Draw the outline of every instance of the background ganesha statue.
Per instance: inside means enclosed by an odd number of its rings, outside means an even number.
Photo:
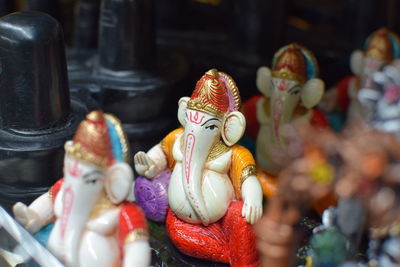
[[[274,193],[275,183],[275,179],[270,179],[276,176],[287,164],[287,158],[278,155],[287,151],[292,151],[288,146],[288,140],[285,136],[285,127],[290,124],[304,124],[324,127],[328,125],[325,116],[313,107],[318,104],[322,97],[324,92],[324,84],[322,80],[318,79],[318,64],[312,52],[297,44],[293,43],[279,49],[274,56],[271,69],[264,66],[259,68],[257,75],[257,87],[263,95],[255,96],[245,102],[243,109],[245,115],[248,122],[248,126],[247,133],[254,138],[256,138],[256,154],[257,164],[263,172],[261,178],[264,194],[269,196]]]
[[[250,151],[236,144],[243,135],[246,123],[243,114],[239,112],[240,98],[237,86],[230,76],[215,69],[211,69],[199,80],[191,97],[184,97],[179,100],[178,118],[183,127],[170,133],[147,153],[139,152],[135,155],[135,167],[138,173],[150,179],[152,179],[167,169],[172,172],[168,189],[168,199],[169,207],[166,217],[166,228],[169,236],[178,249],[187,255],[220,262],[229,263],[233,266],[259,266],[254,233],[250,225],[260,218],[262,211],[262,190],[256,175],[255,163]],[[136,182],[135,190],[142,187]],[[141,192],[136,190],[138,199]]]
[[[395,33],[391,32],[385,28],[381,28],[370,35],[366,40],[364,50],[355,50],[350,57],[350,68],[353,74],[345,77],[326,93],[323,100],[320,105],[321,109],[327,112],[331,112],[338,111],[342,113],[347,113],[348,120],[361,119],[365,117],[366,111],[361,104],[358,97],[360,89],[376,89],[373,80],[373,74],[392,61],[400,58],[400,39]]]
[[[123,161],[128,157],[128,144],[119,121],[111,115],[98,111],[92,111],[79,126],[73,140],[65,143],[64,177],[51,187],[49,191],[37,199],[28,207],[21,203],[16,203],[13,209],[16,219],[32,232],[36,232],[44,226],[54,222],[47,244],[50,251],[68,266],[150,266],[150,252],[146,220],[140,208],[131,202],[126,201],[133,181],[133,172],[129,165]]]

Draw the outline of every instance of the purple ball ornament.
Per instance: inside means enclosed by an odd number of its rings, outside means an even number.
[[[165,221],[168,205],[168,186],[171,176],[171,172],[165,171],[156,176],[153,180],[148,179],[143,176],[139,176],[135,181],[135,185],[134,192],[137,204],[141,207],[144,212],[146,217],[151,220],[159,222]]]

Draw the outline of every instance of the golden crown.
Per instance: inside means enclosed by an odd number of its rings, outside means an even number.
[[[66,154],[86,162],[103,168],[107,167],[112,159],[112,151],[109,138],[108,129],[105,121],[105,117],[103,111],[91,111],[79,125],[75,135],[74,134],[73,142],[67,142],[65,145]]]
[[[392,49],[392,44],[389,35],[391,35],[398,40],[398,36],[394,34],[389,31],[385,28],[381,28],[370,35],[367,40],[368,45],[366,50],[365,52],[367,57],[368,57],[386,62],[390,62],[393,58]]]
[[[231,76],[223,72],[220,72],[216,69],[208,70],[197,83],[194,91],[188,103],[187,108],[207,113],[217,117],[222,118],[228,111],[235,110],[239,110],[241,102],[239,92],[235,82],[234,81]]]

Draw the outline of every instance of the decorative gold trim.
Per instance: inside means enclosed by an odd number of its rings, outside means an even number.
[[[50,187],[49,191],[48,189],[48,194],[51,201],[53,202],[53,198],[52,189],[51,191],[52,187]]]
[[[284,52],[286,52],[289,47],[291,47],[297,49],[303,56],[305,60],[305,64],[307,67],[307,62],[313,65],[315,73],[315,77],[319,77],[319,66],[316,58],[313,52],[307,48],[303,46],[296,43],[292,43],[282,47],[275,53],[273,57],[272,64],[273,68]],[[302,77],[299,79],[298,75],[297,75],[289,70],[281,69],[282,70],[272,72],[272,76],[275,77],[284,79],[288,79],[298,81],[302,81],[303,84],[306,81],[306,77]],[[279,73],[279,72],[283,72],[284,73]],[[307,78],[311,78],[312,77],[307,77]]]
[[[111,209],[115,206],[108,197],[105,191],[103,190],[95,203],[89,216],[90,220],[93,219],[97,218],[102,214],[107,211]]]
[[[285,79],[299,82],[300,83],[304,83],[305,81],[305,80],[302,76],[292,72],[286,68],[284,68],[278,71],[272,71],[272,77],[277,78]]]
[[[213,160],[217,158],[221,155],[229,151],[231,148],[225,144],[222,140],[219,140],[218,142],[213,145],[207,158],[207,161],[209,161]],[[184,149],[184,138],[181,137],[180,140],[180,146],[182,153]]]
[[[219,140],[211,149],[209,154],[207,158],[207,161],[210,161],[229,151],[231,149],[221,140]]]
[[[367,48],[365,52],[366,57],[372,58],[376,60],[379,60],[385,62],[389,62],[393,59],[393,55],[392,50],[393,44],[391,40],[390,39],[390,32],[385,28],[380,28],[380,29],[372,33],[367,39]]]
[[[223,119],[225,113],[218,110],[211,104],[207,103],[203,103],[200,99],[192,99],[194,100],[189,100],[187,106],[188,109],[196,110],[202,112],[218,117],[218,118]]]
[[[213,68],[209,70],[204,74],[211,76],[216,79],[218,79],[218,70],[215,68]]]
[[[73,142],[74,143],[67,142],[64,147],[65,149],[66,154],[82,161],[93,164],[102,168],[106,168],[108,164],[108,158],[105,158],[86,151],[83,146],[79,143]]]
[[[240,178],[240,182],[242,186],[243,183],[248,177],[254,175],[255,177],[257,173],[256,169],[256,165],[249,165],[244,168],[243,169]]]
[[[125,244],[129,244],[134,242],[137,241],[142,240],[146,241],[149,239],[149,235],[148,230],[144,228],[139,228],[141,229],[136,229],[132,231],[126,236],[125,240]]]
[[[120,140],[121,141],[122,149],[124,160],[127,163],[131,163],[131,154],[130,147],[127,135],[123,129],[121,121],[115,116],[111,114],[106,113],[105,116],[105,118],[111,122],[114,125]]]

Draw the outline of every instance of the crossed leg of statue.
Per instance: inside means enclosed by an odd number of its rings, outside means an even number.
[[[236,201],[231,203],[225,216],[217,222],[206,227],[202,225],[186,223],[175,216],[171,210],[168,210],[166,222],[166,227],[170,238],[177,248],[185,254],[198,258],[227,263],[234,267],[252,267],[259,266],[258,253],[256,249],[256,239],[252,227],[241,215],[243,201]]]

